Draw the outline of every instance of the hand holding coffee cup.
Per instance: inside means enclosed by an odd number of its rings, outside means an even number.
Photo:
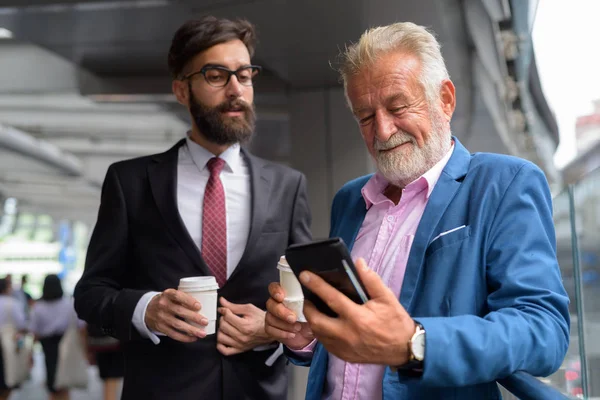
[[[286,261],[285,257],[281,257],[277,267],[280,272],[280,283],[270,283],[269,288],[270,298],[267,303],[267,313],[265,317],[265,331],[270,335],[291,349],[299,349],[303,348],[313,340],[314,336],[307,323],[303,313],[303,305],[304,299],[301,286],[299,282]]]
[[[291,349],[297,350],[305,347],[315,338],[307,322],[297,322],[297,316],[294,312],[284,305],[285,291],[279,283],[274,282],[269,285],[269,291],[270,297],[266,304],[267,312],[265,318],[265,332],[275,339]]]
[[[144,319],[146,325],[150,331],[162,333],[175,340],[188,343],[196,341],[199,338],[204,338],[207,334],[202,328],[208,324],[208,319],[203,316],[200,312],[203,306],[197,299],[190,295],[181,291],[173,289],[168,289],[160,294],[152,298],[147,307]]]
[[[217,291],[219,287],[214,276],[201,276],[197,277],[182,278],[177,289],[191,296],[199,302],[202,306],[201,314],[207,322],[206,324],[197,324],[197,317],[187,322],[194,326],[204,331],[206,335],[210,335],[215,334],[217,315],[217,303],[218,295]]]

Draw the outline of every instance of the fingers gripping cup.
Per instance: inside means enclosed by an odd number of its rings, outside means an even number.
[[[300,283],[289,266],[284,256],[281,256],[277,266],[280,276],[280,284],[284,289],[286,293],[286,296],[283,302],[284,305],[295,313],[299,322],[307,322],[303,314],[303,301],[304,299],[302,289]]]
[[[207,335],[214,334],[216,325],[217,313],[217,300],[218,298],[217,291],[219,287],[214,276],[202,276],[198,277],[181,278],[178,289],[194,297],[201,305],[201,309],[198,313],[202,315],[209,321],[207,326],[205,327],[192,323],[191,324],[205,331]]]

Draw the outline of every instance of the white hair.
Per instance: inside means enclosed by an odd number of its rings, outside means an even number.
[[[347,47],[341,55],[342,61],[339,71],[346,89],[348,77],[357,74],[365,67],[374,64],[381,55],[392,52],[407,52],[419,58],[421,62],[421,71],[420,82],[424,89],[426,97],[430,104],[439,98],[442,81],[450,79],[440,48],[440,46],[433,33],[426,28],[410,22],[399,22],[387,26],[372,28],[363,33],[358,42]]]

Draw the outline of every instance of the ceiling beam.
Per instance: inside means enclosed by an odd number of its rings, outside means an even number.
[[[119,138],[130,135],[135,135],[145,137],[159,137],[169,140],[182,137],[188,129],[188,125],[167,111],[136,111],[130,108],[128,112],[118,112],[118,106],[113,106],[113,109],[104,109],[100,107],[89,109],[65,109],[59,108],[30,110],[32,109],[3,107],[0,110],[0,120],[11,125],[35,134],[58,137],[63,136],[110,137]],[[129,109],[124,105],[123,110]]]
[[[78,158],[45,141],[34,138],[30,135],[17,129],[1,124],[0,125],[0,148],[4,148],[40,162],[46,163],[47,165],[57,169],[70,176],[82,176],[82,163]]]
[[[173,145],[173,141],[154,141],[128,140],[124,138],[121,140],[115,140],[111,139],[105,140],[92,140],[91,138],[79,137],[63,137],[61,138],[48,139],[50,142],[63,149],[79,156],[123,156],[124,158],[152,154],[161,153]]]
[[[78,92],[80,85],[88,87],[99,87],[102,83],[97,77],[65,59],[50,51],[33,44],[20,42],[13,40],[1,40],[0,45],[0,51],[4,55],[0,59],[0,69],[2,73],[0,77],[0,93],[12,94],[17,93],[38,94],[36,93]]]

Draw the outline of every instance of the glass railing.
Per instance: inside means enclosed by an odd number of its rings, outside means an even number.
[[[571,330],[570,345],[563,363],[557,372],[546,378],[535,378],[524,373],[518,373],[499,383],[514,396],[504,395],[505,399],[517,398],[522,399],[600,399],[600,232],[600,168],[589,174],[579,182],[568,186],[554,198],[554,217],[557,239],[557,254],[565,287],[571,300],[569,309],[571,321]]]
[[[574,264],[575,294],[570,298],[574,301],[576,309],[572,318],[573,324],[572,335],[577,334],[578,354],[572,359],[569,371],[572,380],[567,377],[567,382],[571,382],[569,390],[576,390],[586,399],[600,399],[600,243],[600,169],[597,169],[576,184],[569,187],[567,192],[571,203],[572,239],[574,250],[573,254]],[[581,387],[580,391],[573,383],[577,384]]]
[[[520,399],[521,400],[600,399],[600,169],[597,169],[575,184],[568,186],[554,198],[554,217],[557,239],[557,254],[565,287],[571,300],[569,309],[571,321],[571,330],[570,345],[560,369],[549,377],[537,378],[523,372],[519,372],[499,382],[504,400]]]
[[[503,395],[503,400],[511,400],[515,399],[524,400],[568,400],[573,397],[568,397],[559,390],[547,383],[524,372],[517,372],[509,377],[498,382],[506,391]]]

